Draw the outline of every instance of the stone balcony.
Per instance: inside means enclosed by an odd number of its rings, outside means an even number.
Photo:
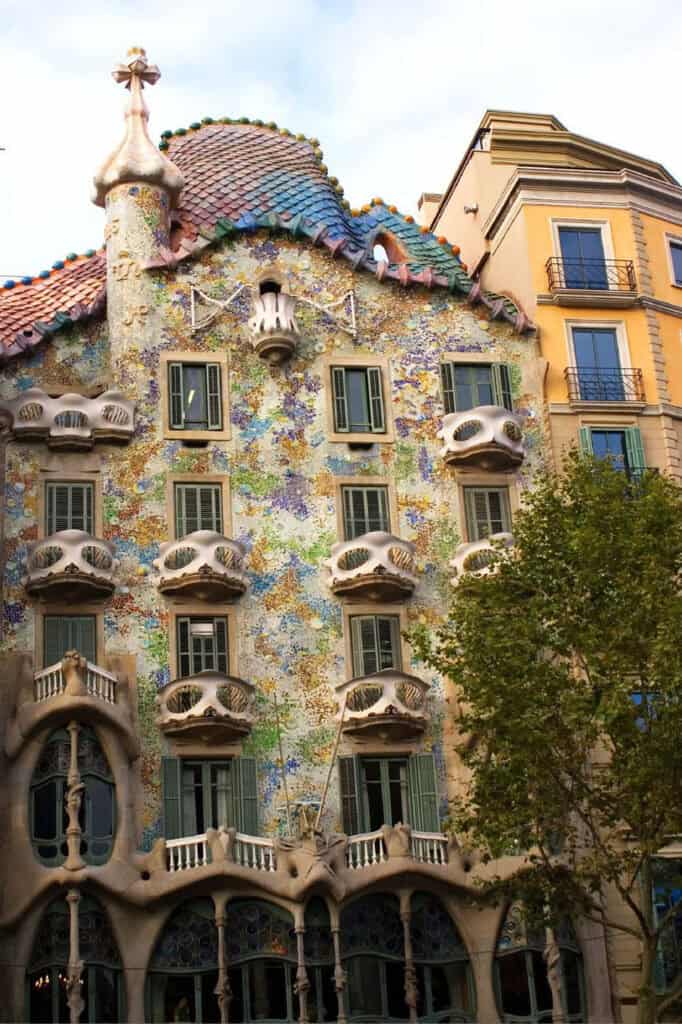
[[[245,550],[241,544],[213,531],[201,530],[189,534],[180,540],[165,542],[160,545],[160,557],[153,563],[158,572],[158,586],[161,593],[195,598],[208,601],[220,601],[241,596],[247,588],[247,579],[243,571]]]
[[[455,576],[450,580],[453,585],[459,584],[465,575],[483,576],[491,572],[491,564],[499,554],[498,543],[505,548],[510,548],[513,544],[513,537],[511,533],[501,532],[484,539],[459,545],[454,558],[449,564],[455,571]]]
[[[51,448],[66,450],[89,450],[96,442],[123,443],[130,441],[134,432],[134,404],[117,391],[108,391],[94,398],[76,394],[66,394],[53,398],[39,388],[30,388],[10,401],[0,402],[0,412],[11,417],[13,437],[18,440],[43,441]]]
[[[295,301],[293,297],[280,291],[268,291],[256,297],[254,304],[254,312],[249,322],[254,348],[257,354],[271,364],[278,364],[287,360],[295,351],[299,335],[299,329],[295,319]]]
[[[107,598],[115,589],[114,572],[119,562],[114,557],[114,547],[110,542],[98,539],[81,530],[62,530],[29,546],[27,561],[27,573],[23,580],[26,591],[30,595],[53,601],[82,601]]]
[[[415,572],[415,546],[387,532],[373,531],[350,540],[334,544],[331,550],[331,558],[325,563],[329,570],[328,584],[335,595],[348,596],[382,602],[403,600],[411,596],[418,582]]]
[[[255,720],[255,687],[250,682],[215,671],[205,671],[189,677],[174,681],[162,688],[156,698],[159,711],[156,724],[163,733],[179,739],[198,740],[209,745],[240,740],[250,733]]]
[[[337,685],[336,689],[343,716],[342,732],[360,738],[369,738],[383,740],[400,740],[413,738],[424,731],[429,719],[425,705],[430,685],[417,677],[392,669],[386,669],[368,676],[355,678]]]
[[[520,466],[525,456],[520,418],[505,408],[496,406],[480,406],[473,409],[449,414],[443,417],[442,427],[437,435],[444,443],[440,455],[448,465],[465,468],[476,468],[488,471],[510,470]]]

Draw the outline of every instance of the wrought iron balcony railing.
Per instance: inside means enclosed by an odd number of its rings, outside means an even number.
[[[569,367],[564,370],[570,401],[578,401],[607,402],[611,401],[628,402],[645,402],[642,370],[638,368],[634,369],[585,367]]]
[[[626,260],[587,259],[552,257],[546,261],[546,267],[550,291],[573,290],[632,292],[636,291],[636,281],[633,261]]]

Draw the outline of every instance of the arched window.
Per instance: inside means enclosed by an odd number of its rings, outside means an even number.
[[[298,1004],[294,994],[294,985],[297,959],[296,942],[293,919],[287,911],[263,901],[232,901],[227,905],[226,938],[231,993],[230,1016],[231,1022],[278,1021],[292,1022],[298,1020]]]
[[[460,935],[449,914],[437,898],[429,893],[417,893],[412,897],[411,918],[411,932],[414,960],[417,973],[418,1000],[417,1013],[420,1020],[457,1022],[474,1020],[474,988],[470,970],[468,954]]]
[[[66,831],[68,823],[66,804],[70,758],[70,735],[64,728],[51,734],[44,747],[33,774],[30,797],[30,822],[32,843],[38,859],[46,865],[57,866],[63,863],[67,855]],[[81,781],[85,787],[82,795],[79,818],[81,833],[81,855],[88,864],[103,864],[110,856],[115,830],[115,792],[112,775],[105,755],[93,730],[81,726],[78,733],[78,767]]]
[[[305,959],[310,988],[308,995],[308,1016],[311,1023],[335,1021],[338,1016],[338,1005],[334,974],[334,951],[327,906],[318,895],[311,899],[305,910],[305,926],[304,949]]]
[[[147,1018],[152,1022],[189,1021],[204,1024],[221,1020],[219,1008],[214,990],[218,979],[218,938],[213,904],[208,899],[185,904],[172,914],[157,942],[152,958],[147,981]]]
[[[403,929],[397,897],[383,893],[357,900],[342,910],[340,926],[342,958],[347,975],[346,995],[348,1016],[350,1021],[383,1021],[408,1019],[409,1015],[404,993],[405,975]]]
[[[377,263],[383,261],[390,264],[396,264],[408,262],[408,255],[404,247],[397,237],[390,232],[384,230],[376,234],[373,241],[373,258]]]
[[[521,906],[512,904],[503,923],[497,945],[495,979],[499,1007],[504,1021],[537,1024],[552,1021],[552,997],[544,954],[546,943],[546,936],[543,930],[531,931],[524,920]],[[568,922],[555,932],[561,955],[561,984],[566,1020],[580,1023],[584,1018],[585,1006],[582,958],[572,926]]]
[[[107,914],[98,902],[90,896],[82,896],[79,905],[79,955],[84,964],[81,981],[81,993],[85,1006],[80,1020],[100,1024],[114,1024],[125,1019],[124,994],[120,957]],[[66,986],[69,957],[69,909],[65,900],[58,900],[49,905],[43,917],[36,937],[27,971],[27,1002],[31,1024],[59,1024],[70,1020]]]

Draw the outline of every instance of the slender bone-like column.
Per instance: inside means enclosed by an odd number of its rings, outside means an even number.
[[[405,1001],[409,1009],[409,1021],[417,1021],[417,1005],[418,995],[416,971],[414,963],[411,933],[411,890],[400,890],[400,916],[403,924],[405,967],[405,980],[404,985]]]
[[[548,980],[552,996],[552,1016],[553,1024],[565,1024],[566,1020],[564,1012],[563,995],[563,983],[561,967],[561,953],[554,928],[548,926],[545,931],[546,939],[544,954],[544,958],[547,966]]]
[[[79,889],[70,889],[66,896],[67,904],[69,908],[69,956],[66,981],[67,1001],[70,1017],[70,1024],[79,1024],[81,1015],[85,1007],[81,992],[82,973],[84,964],[80,958],[79,937],[79,905],[81,897]]]
[[[232,993],[230,985],[227,960],[227,951],[225,941],[226,911],[226,898],[217,894],[214,898],[215,912],[215,921],[218,933],[218,980],[214,990],[220,1009],[220,1018],[221,1024],[229,1024],[229,1009],[232,998]]]
[[[307,974],[305,959],[304,939],[305,935],[305,926],[303,921],[296,922],[297,958],[296,989],[299,999],[299,1024],[308,1024],[309,1019],[308,1014],[308,992],[310,988],[310,981]]]
[[[78,765],[78,748],[79,726],[77,722],[71,721],[67,727],[70,737],[70,765],[67,780],[66,806],[68,818],[66,833],[68,854],[64,865],[67,870],[78,870],[85,865],[80,853],[81,831],[79,816],[85,787],[81,780]]]
[[[338,1005],[337,1012],[337,1024],[347,1024],[347,1019],[345,1013],[344,992],[346,985],[346,973],[342,965],[340,941],[340,930],[338,908],[334,907],[331,916],[331,930],[333,939],[334,955],[335,962],[334,979]]]

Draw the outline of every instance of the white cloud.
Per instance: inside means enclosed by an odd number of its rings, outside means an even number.
[[[544,0],[482,0],[468,4],[437,0],[419,7],[405,0],[333,3],[323,0],[196,0],[192,3],[146,0],[112,6],[96,0],[85,11],[78,5],[25,5],[5,0],[0,56],[3,103],[0,120],[0,218],[0,274],[36,273],[70,250],[81,251],[101,241],[104,214],[89,204],[90,182],[96,168],[122,136],[123,91],[113,84],[108,71],[131,44],[144,45],[163,71],[162,81],[148,94],[153,136],[209,115],[257,116],[320,137],[329,169],[341,179],[354,206],[377,194],[412,212],[420,191],[444,188],[487,106],[555,113],[570,129],[659,160],[682,176],[682,142],[674,120],[682,7],[673,0],[601,0],[555,0],[549,7]]]

